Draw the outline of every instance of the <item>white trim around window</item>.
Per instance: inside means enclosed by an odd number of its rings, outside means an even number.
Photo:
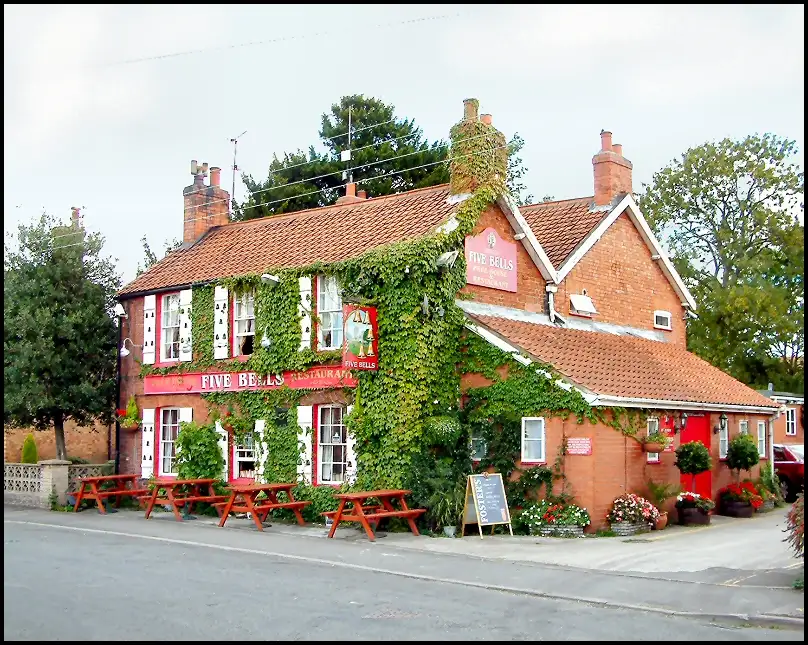
[[[338,283],[335,277],[319,275],[317,279],[318,350],[331,350],[341,348],[343,343],[343,315],[342,311],[343,305]]]
[[[317,446],[317,465],[318,483],[325,484],[341,484],[346,481],[348,462],[347,456],[348,450],[347,429],[344,423],[345,408],[341,405],[318,405]]]
[[[757,442],[759,457],[763,458],[767,457],[766,445],[767,425],[765,421],[757,421]]]
[[[729,429],[727,424],[723,422],[720,422],[719,427],[719,459],[726,459],[728,454],[729,438]]]
[[[254,292],[247,292],[234,297],[234,327],[232,335],[233,341],[233,357],[252,355],[254,350],[255,328]]]
[[[162,295],[161,312],[160,358],[161,362],[168,362],[179,361],[180,357],[180,292]]]
[[[742,420],[740,421],[739,422],[739,434],[748,434],[749,430],[749,421],[747,420]]]
[[[522,417],[521,450],[520,457],[521,463],[546,463],[546,442],[545,419],[542,417]]]
[[[160,476],[175,475],[174,467],[175,451],[175,444],[178,434],[180,426],[180,408],[161,408],[160,413],[159,438],[159,457],[158,472]]]
[[[788,436],[796,436],[797,434],[796,408],[786,408],[786,429],[785,434]]]
[[[649,417],[647,420],[647,429],[646,436],[650,435],[653,432],[659,432],[660,428],[660,423],[659,418],[653,417]],[[647,457],[647,463],[660,463],[660,453],[655,453],[649,452],[646,453]]]
[[[671,331],[672,329],[672,316],[671,312],[662,310],[654,310],[654,328],[659,329]]]

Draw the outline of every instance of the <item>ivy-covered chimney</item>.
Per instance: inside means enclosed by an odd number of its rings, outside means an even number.
[[[196,160],[191,160],[191,173],[194,178],[193,184],[183,189],[184,205],[184,216],[183,243],[192,244],[211,228],[215,226],[225,225],[229,222],[230,200],[230,194],[220,186],[220,168],[216,167],[210,168],[210,185],[205,185],[205,179],[208,175],[208,163],[199,165]]]
[[[492,124],[492,118],[490,114],[478,115],[479,103],[477,99],[465,99],[464,104],[464,118],[450,129],[451,148],[450,179],[450,192],[454,195],[472,193],[480,186],[499,182],[504,186],[506,177],[508,156],[505,137]]]

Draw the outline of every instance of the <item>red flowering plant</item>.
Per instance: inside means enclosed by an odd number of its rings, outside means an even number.
[[[651,502],[640,496],[632,493],[626,493],[615,499],[611,509],[607,516],[608,521],[611,523],[625,522],[637,524],[644,523],[654,523],[659,517],[659,511]]]
[[[590,524],[590,516],[586,509],[570,503],[566,504],[545,499],[529,506],[522,511],[520,518],[529,529],[531,534],[538,534],[542,528],[547,528],[565,526],[577,526],[584,527]]]
[[[752,482],[747,480],[740,483],[729,485],[719,491],[719,498],[724,502],[741,502],[750,504],[755,509],[760,508],[764,502],[763,498]]]
[[[127,404],[127,409],[117,409],[117,416],[121,427],[127,429],[138,429],[140,422],[137,405],[134,396],[131,396]]]

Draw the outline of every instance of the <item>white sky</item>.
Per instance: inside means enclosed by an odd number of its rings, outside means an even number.
[[[106,236],[105,252],[117,258],[125,282],[131,280],[143,255],[139,240],[143,234],[160,254],[165,240],[182,236],[182,188],[190,183],[190,159],[222,167],[222,185],[230,189],[233,136],[247,130],[239,145],[239,167],[257,179],[265,179],[272,154],[306,147],[317,140],[321,114],[343,95],[361,93],[396,105],[397,116],[414,118],[429,139],[447,138],[450,126],[462,117],[462,99],[475,96],[507,137],[518,131],[527,142],[523,152],[529,190],[537,199],[548,193],[559,199],[593,194],[591,157],[599,148],[599,130],[609,129],[634,165],[634,190],[678,154],[705,141],[768,132],[798,141],[798,163],[804,168],[804,5],[726,6],[336,5],[4,6],[4,231],[16,231],[18,222],[35,219],[43,209],[68,219],[71,206],[84,206],[85,226]],[[202,52],[125,64],[117,62],[191,50]],[[237,181],[236,198],[242,199],[245,188]]]

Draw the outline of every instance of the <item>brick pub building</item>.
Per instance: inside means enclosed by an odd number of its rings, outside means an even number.
[[[686,350],[686,321],[697,305],[640,212],[632,194],[632,165],[604,131],[593,159],[593,196],[519,207],[507,193],[490,202],[458,252],[466,254],[467,283],[455,300],[465,316],[467,330],[526,364],[551,365],[561,387],[578,392],[592,407],[634,409],[642,413],[642,433],[659,429],[668,433],[674,444],[661,454],[645,453],[640,443],[609,426],[538,414],[522,419],[520,468],[551,462],[563,440],[569,446],[564,468],[577,503],[589,509],[595,527],[602,524],[615,496],[642,488],[646,481],[679,481],[673,451],[680,442],[702,440],[713,455],[714,468],[697,478],[696,491],[712,497],[733,478],[724,461],[729,440],[740,431],[753,434],[763,463],[770,457],[772,432],[781,404],[756,392]],[[335,205],[238,223],[229,223],[229,194],[221,188],[219,168],[210,168],[210,185],[206,185],[207,166],[192,162],[193,184],[184,189],[184,244],[118,293],[126,312],[122,330],[131,353],[122,360],[121,405],[133,394],[143,415],[138,432],[120,431],[120,472],[172,476],[175,438],[181,421],[208,421],[209,409],[201,393],[286,386],[307,388],[297,407],[301,455],[298,478],[316,485],[338,485],[356,476],[355,445],[343,422],[354,398],[355,376],[337,361],[297,373],[289,372],[262,379],[254,373],[217,370],[215,366],[182,374],[141,373],[140,362],[155,369],[195,360],[191,308],[193,289],[215,283],[213,361],[245,360],[262,339],[255,337],[255,301],[248,296],[235,297],[221,282],[235,276],[339,262],[399,240],[420,238],[456,225],[454,215],[467,197],[444,185],[369,199],[351,183]],[[342,346],[342,307],[340,285],[322,274],[299,277],[301,349],[328,352]],[[241,446],[220,426],[227,480],[262,477],[262,466],[255,456],[262,443],[263,421],[256,420],[256,442]],[[466,101],[464,119],[494,130],[490,115],[477,116],[476,101]],[[480,374],[463,374],[460,389],[483,386],[489,381]]]

